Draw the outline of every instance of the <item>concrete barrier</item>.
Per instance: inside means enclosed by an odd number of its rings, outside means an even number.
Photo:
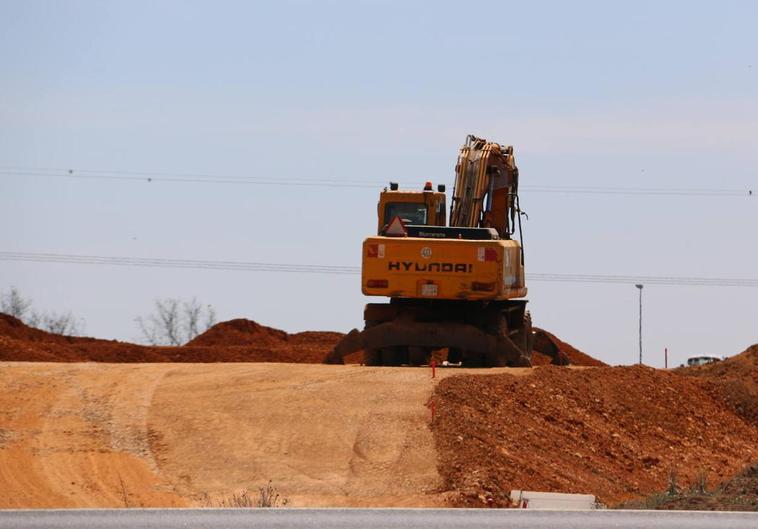
[[[578,510],[588,510],[597,508],[597,503],[594,495],[527,491],[519,490],[512,490],[510,496],[512,501],[516,502],[519,508],[534,509]]]

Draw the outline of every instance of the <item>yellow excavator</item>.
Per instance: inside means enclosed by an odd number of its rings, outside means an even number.
[[[395,182],[381,192],[378,207],[377,235],[366,238],[362,248],[362,290],[365,295],[389,297],[389,303],[370,303],[364,308],[364,331],[353,330],[344,337],[326,359],[326,363],[343,363],[345,356],[363,350],[364,364],[380,366],[423,365],[446,354],[441,360],[449,364],[475,367],[530,366],[533,337],[531,318],[527,309],[520,208],[518,193],[519,174],[512,147],[469,135],[458,156],[448,224],[445,185],[438,185],[436,192],[428,181],[422,190],[401,190]]]

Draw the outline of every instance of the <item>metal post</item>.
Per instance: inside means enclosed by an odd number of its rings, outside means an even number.
[[[642,365],[642,290],[644,285],[640,284],[635,284],[636,288],[639,289],[639,365]]]

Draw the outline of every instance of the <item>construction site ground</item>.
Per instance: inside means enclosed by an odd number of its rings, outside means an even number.
[[[244,489],[255,491],[269,482],[294,506],[431,506],[445,503],[427,406],[433,387],[428,369],[284,364],[154,364],[34,363],[6,362],[0,368],[0,467],[0,508],[27,507],[180,506],[214,504]],[[440,372],[441,379],[453,372]]]
[[[739,473],[758,458],[758,379],[758,345],[715,366],[667,371],[637,366],[609,367],[546,334],[570,358],[590,365],[512,369],[437,369],[433,379],[430,368],[396,368],[317,364],[338,333],[301,333],[293,336],[240,319],[222,324],[186,347],[154,348],[86,338],[61,337],[26,328],[16,320],[0,316],[0,491],[0,508],[217,506],[245,488],[253,494],[270,483],[291,506],[506,506],[510,489],[589,493],[610,506],[662,492],[675,474],[683,490],[705,478],[709,487],[724,491],[757,489],[755,472]],[[88,362],[102,350],[121,359],[111,363]],[[308,363],[291,363],[298,351],[309,351]],[[200,357],[201,364],[188,361],[185,349]],[[55,357],[56,362],[39,362],[39,354]],[[217,361],[245,356],[246,362]],[[140,355],[159,355],[148,364]]]

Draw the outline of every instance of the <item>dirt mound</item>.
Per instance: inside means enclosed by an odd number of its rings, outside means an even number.
[[[17,319],[0,313],[0,361],[77,362],[147,363],[152,362],[262,362],[321,363],[342,335],[331,332],[306,332],[290,335],[283,331],[263,326],[248,320],[234,320],[218,324],[185,346],[173,347],[144,346],[123,342],[81,337],[60,336],[29,327]]]
[[[284,331],[264,326],[248,319],[236,319],[218,323],[186,344],[190,346],[234,346],[257,345],[279,345],[288,340],[288,334]]]
[[[433,427],[441,471],[457,506],[507,505],[507,493],[513,489],[544,490],[595,494],[603,502],[611,504],[664,490],[671,470],[676,470],[681,484],[693,483],[699,472],[705,471],[712,482],[721,482],[758,457],[758,431],[710,396],[699,380],[669,372],[638,366],[574,370],[549,366],[536,369],[531,375],[523,377],[504,375],[451,377],[440,382],[434,396],[438,417]]]
[[[206,346],[231,348],[246,347],[248,351],[255,351],[257,358],[266,358],[258,361],[285,362],[297,362],[320,363],[333,348],[343,335],[341,333],[308,331],[293,334],[289,334],[284,331],[261,325],[254,321],[243,319],[237,319],[217,324],[186,344],[186,347]]]
[[[54,334],[28,326],[19,319],[7,314],[0,313],[0,337],[4,337],[19,340],[31,341],[35,342],[40,341],[61,343],[62,342],[69,342],[76,339],[71,337]]]
[[[752,424],[758,427],[758,344],[751,346],[743,352],[723,361],[696,367],[681,368],[677,371],[684,375],[702,378],[708,392],[714,397],[724,402],[739,415]]]
[[[561,340],[551,333],[541,328],[534,328],[534,350],[532,360],[534,366],[554,364],[561,365],[561,358],[567,359],[570,365],[585,366],[605,366],[606,364],[596,359],[577,349],[573,346]]]
[[[61,336],[30,327],[14,317],[0,313],[0,361],[129,362],[270,362],[321,363],[344,335],[336,332],[306,331],[292,334],[245,319],[237,319],[218,323],[183,346],[177,347],[165,347],[145,346],[123,342],[82,337]],[[559,350],[565,352],[573,365],[605,365],[543,330],[537,328],[533,361],[534,365],[547,365]],[[350,359],[348,363],[361,363],[362,353]]]

